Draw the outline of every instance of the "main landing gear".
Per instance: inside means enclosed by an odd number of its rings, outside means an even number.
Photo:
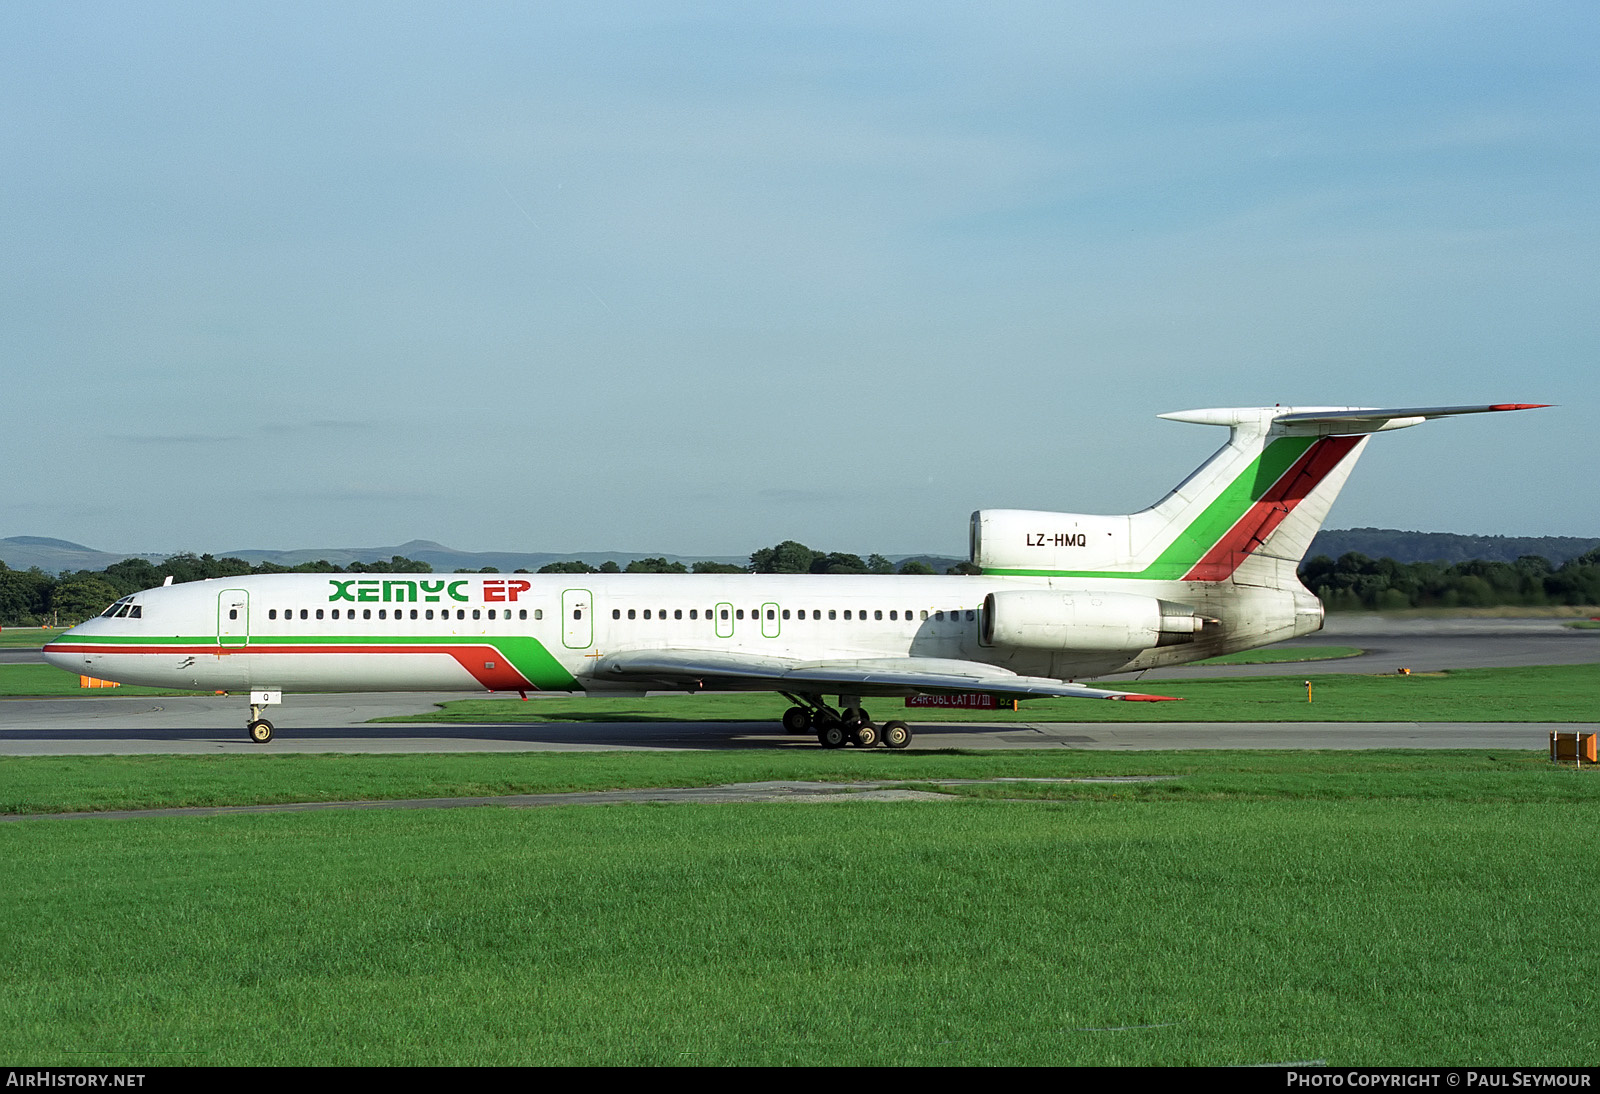
[[[851,696],[840,696],[840,709],[829,708],[819,696],[783,694],[796,704],[782,715],[782,725],[786,732],[793,734],[813,732],[822,748],[840,748],[848,744],[863,748],[871,748],[881,744],[893,749],[905,749],[913,739],[911,727],[903,721],[895,720],[879,724],[859,705],[859,699]]]

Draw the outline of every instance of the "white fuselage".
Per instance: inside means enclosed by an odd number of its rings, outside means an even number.
[[[64,634],[46,649],[47,661],[70,671],[120,682],[187,689],[382,690],[637,690],[639,685],[596,678],[596,665],[613,651],[688,650],[809,661],[891,658],[949,659],[998,666],[1021,675],[1068,680],[1183,662],[1277,641],[1320,627],[1321,608],[1308,593],[1215,582],[943,576],[558,574],[408,574],[268,575],[208,580],[147,590]],[[1184,603],[1219,623],[1183,645],[1131,649],[1067,650],[985,646],[982,613],[990,593],[1020,589],[1069,591],[1082,597],[1122,593]]]

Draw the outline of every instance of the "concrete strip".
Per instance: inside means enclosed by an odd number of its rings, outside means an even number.
[[[245,814],[308,812],[328,810],[433,809],[491,806],[531,808],[565,805],[598,805],[652,803],[809,803],[835,801],[957,801],[957,797],[933,792],[897,788],[883,782],[848,782],[767,781],[694,788],[659,788],[537,794],[366,801],[313,802],[114,811],[97,811],[0,816],[0,822],[11,821],[96,818],[125,819],[164,817],[197,817]],[[1015,778],[906,781],[945,786],[1032,783],[1130,783],[1164,781],[1178,776],[1136,776],[1081,778]]]

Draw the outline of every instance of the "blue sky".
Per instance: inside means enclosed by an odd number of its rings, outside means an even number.
[[[0,316],[7,496],[0,535],[49,535],[128,552],[377,545],[424,537],[469,550],[600,550],[736,556],[790,537],[828,550],[961,553],[969,511],[984,506],[1122,513],[1152,503],[1221,442],[1221,432],[1154,419],[1162,411],[1224,405],[1554,402],[1559,410],[1439,422],[1374,441],[1329,523],[1499,534],[1600,535],[1591,433],[1600,342],[1600,8],[1590,3],[1068,4],[225,4],[18,2],[0,9]]]

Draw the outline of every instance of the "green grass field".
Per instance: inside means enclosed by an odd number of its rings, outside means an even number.
[[[1183,776],[1171,782],[952,788],[957,795],[1113,800],[1232,800],[1369,798],[1467,801],[1552,802],[1589,800],[1588,771],[1573,779],[1554,778],[1542,753],[1432,750],[1400,751],[1242,751],[1208,750],[1124,753],[1092,750],[865,751],[804,749],[611,752],[450,753],[424,756],[373,754],[297,754],[0,757],[0,815],[115,810],[572,792],[635,787],[704,786],[773,780],[878,781],[913,787],[944,779],[1087,778],[1128,775]]]
[[[1161,785],[1051,787],[1063,800],[455,809],[117,820],[27,820],[2,823],[0,1056],[34,1066],[192,1064],[1237,1064],[1321,1060],[1332,1064],[1592,1064],[1598,1044],[1586,1017],[1600,958],[1582,934],[1600,872],[1582,837],[1600,818],[1599,782],[1526,753],[1048,753],[861,755],[871,769],[917,778],[1017,774],[1183,774]],[[482,756],[457,769],[440,757],[185,757],[25,759],[0,762],[0,787],[26,780],[62,803],[94,796],[111,784],[177,787],[210,783],[223,801],[308,784],[346,793],[354,779],[392,797],[493,782],[545,788],[804,775],[856,768],[838,755],[736,754]]]
[[[30,647],[37,648],[61,634],[65,628],[15,627],[6,627],[0,630],[0,648],[17,648]]]
[[[526,1064],[1033,1065],[1244,1064],[1320,1060],[1332,1065],[1591,1065],[1600,1046],[1587,1018],[1600,960],[1584,932],[1600,873],[1587,839],[1600,817],[1600,773],[1552,766],[1540,753],[1491,751],[909,752],[789,749],[620,753],[0,757],[0,813],[414,798],[799,779],[876,780],[929,790],[938,779],[1177,776],[1151,783],[995,783],[945,788],[946,802],[424,809],[155,818],[27,818],[0,822],[0,1058],[33,1066]],[[1319,676],[1311,705],[1298,677],[1187,681],[1148,688],[1189,697],[1183,704],[1029,703],[1014,721],[1068,717],[1596,721],[1600,665],[1399,677]],[[489,700],[449,704],[458,719],[775,718],[785,702],[764,696],[674,696],[648,700]],[[917,711],[914,721],[970,720],[959,712]]]
[[[123,695],[175,695],[212,694],[208,692],[183,691],[126,685],[108,689],[82,689],[78,676],[44,663],[0,665],[0,697],[53,697],[66,696],[101,697]]]
[[[1344,659],[1359,656],[1365,651],[1355,647],[1339,646],[1322,646],[1310,647],[1281,645],[1240,652],[1194,662],[1197,666],[1228,665],[1278,664]]]

